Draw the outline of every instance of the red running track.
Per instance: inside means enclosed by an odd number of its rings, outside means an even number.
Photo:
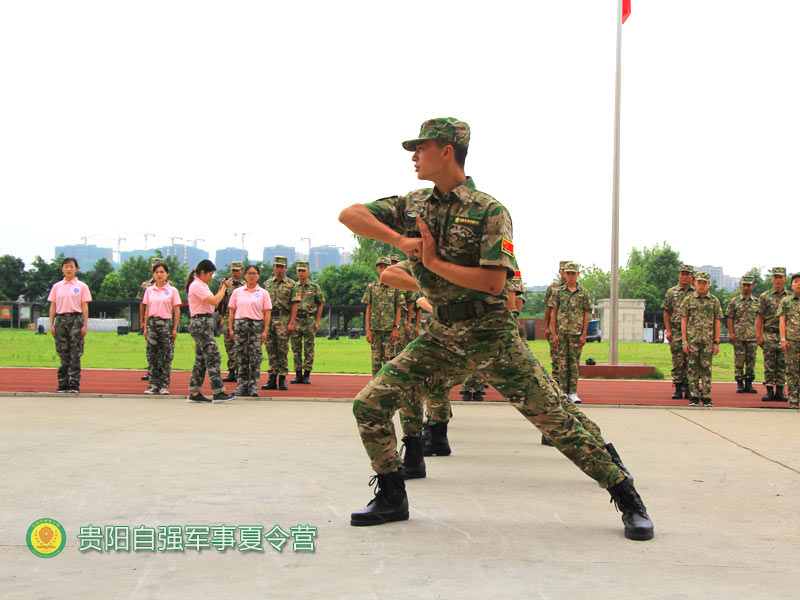
[[[688,400],[671,400],[672,384],[664,381],[645,381],[582,379],[579,384],[579,395],[585,404],[665,406],[687,406]],[[311,385],[288,384],[288,391],[260,391],[261,396],[279,398],[353,399],[371,378],[367,375],[325,374],[311,373]],[[145,371],[92,369],[82,369],[81,392],[114,396],[124,394],[141,394],[148,384],[140,379]],[[0,392],[53,392],[57,386],[56,368],[0,368]],[[762,389],[756,394],[736,394],[736,383],[714,383],[712,392],[713,406],[722,407],[757,408],[787,408],[787,403],[766,403],[761,401]],[[190,373],[186,371],[173,371],[170,392],[177,395],[187,395]],[[504,401],[496,390],[489,388],[484,398],[488,401]],[[462,400],[457,386],[451,393],[450,400]],[[202,390],[207,394],[211,393],[207,379]],[[235,390],[235,384],[231,383],[225,385],[229,391]],[[262,374],[261,383],[266,382],[266,375]],[[290,374],[287,381],[294,377]]]

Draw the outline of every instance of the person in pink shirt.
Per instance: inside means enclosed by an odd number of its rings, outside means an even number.
[[[216,268],[212,261],[204,258],[189,274],[186,284],[190,314],[190,333],[195,342],[195,359],[190,380],[188,402],[205,402],[222,403],[230,401],[234,396],[226,394],[220,371],[221,358],[214,333],[215,325],[215,309],[225,295],[226,289],[231,287],[232,279],[223,280],[216,295],[211,292],[207,283],[213,278]],[[213,394],[213,399],[206,398],[200,390],[207,370]]]
[[[258,396],[258,389],[262,359],[262,346],[266,339],[272,306],[269,293],[258,285],[260,270],[256,265],[249,265],[245,271],[245,286],[234,289],[229,301],[229,333],[235,344],[235,354],[238,370],[237,374],[238,386],[236,396]]]
[[[77,279],[78,263],[74,257],[63,258],[61,269],[65,278],[53,285],[47,299],[50,303],[49,316],[51,334],[55,339],[56,350],[59,355],[61,363],[58,369],[58,387],[55,391],[60,393],[67,392],[78,393],[81,376],[81,365],[80,360],[83,353],[88,321],[88,304],[92,299],[88,286]]]
[[[154,266],[153,272],[154,284],[146,289],[141,303],[145,306],[144,323],[144,335],[148,349],[148,389],[143,393],[168,395],[171,373],[171,366],[174,354],[174,343],[177,336],[181,301],[178,290],[167,282],[169,268],[167,264],[159,263]]]

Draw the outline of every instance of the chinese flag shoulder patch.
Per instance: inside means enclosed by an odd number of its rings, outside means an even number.
[[[502,242],[502,252],[512,257],[514,256],[513,249],[513,243],[503,237]]]

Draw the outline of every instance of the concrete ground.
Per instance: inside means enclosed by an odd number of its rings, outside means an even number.
[[[349,514],[371,499],[370,471],[348,403],[256,400],[219,405],[188,404],[180,397],[1,396],[0,395],[0,598],[15,598],[462,598],[671,598],[797,598],[800,587],[800,456],[797,439],[800,416],[796,412],[730,409],[583,407],[620,451],[655,522],[656,538],[648,543],[625,540],[621,522],[606,494],[552,448],[541,446],[539,433],[507,403],[456,404],[450,430],[452,456],[427,458],[428,479],[408,481],[411,520],[363,529],[349,526]],[[290,528],[306,524],[317,528],[314,553],[293,551],[291,538],[280,554],[263,540],[264,551],[79,552],[78,530],[87,526],[222,525]],[[61,554],[49,559],[37,558],[24,542],[29,524],[44,516],[58,520],[66,529],[67,545]]]

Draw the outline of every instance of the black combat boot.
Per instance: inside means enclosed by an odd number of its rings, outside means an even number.
[[[689,402],[689,406],[699,406],[699,398],[695,397],[690,397]]]
[[[608,489],[615,506],[622,514],[622,519],[625,529],[625,538],[644,541],[654,538],[654,526],[647,513],[646,508],[641,498],[635,489],[632,478],[628,477],[620,483]]]
[[[553,446],[552,442],[542,434],[541,437],[541,445],[549,446]]]
[[[703,398],[702,401],[702,405],[705,407],[713,407],[713,403],[711,398]]]
[[[291,382],[288,383],[295,384],[302,384],[303,382],[303,378],[302,371],[297,369],[295,378],[289,381]]]
[[[237,372],[235,368],[229,370],[228,376],[221,380],[224,382],[237,382]]]
[[[463,390],[459,393],[462,395],[462,400],[465,401],[471,401],[473,392],[470,390]]]
[[[431,432],[429,423],[429,419],[426,418],[423,422],[422,432],[421,434],[421,438],[423,445],[430,444]]]
[[[447,456],[451,454],[451,450],[447,436],[448,422],[438,423],[434,425],[430,425],[430,438],[423,441],[423,456]]]
[[[141,380],[145,381],[149,380],[149,374],[146,374],[140,377]]]
[[[688,381],[684,381],[682,384],[682,388],[684,393],[684,399],[691,399],[691,394],[689,386]]]
[[[788,398],[784,395],[784,391],[783,390],[784,386],[780,385],[781,386],[776,386],[775,391],[775,396],[774,400],[778,402],[788,402]]]
[[[305,370],[303,373],[303,379],[302,383],[305,384],[310,384],[310,370]]]
[[[745,393],[744,380],[740,378],[737,378],[736,381],[737,382],[737,386],[736,393]]]
[[[477,390],[474,390],[472,396],[472,400],[475,401],[483,401],[485,392]]]
[[[612,444],[608,442],[604,447],[610,455],[614,464],[626,473],[632,482],[634,481],[632,476],[629,471],[623,463],[618,453]]]
[[[680,382],[675,382],[674,384],[675,390],[674,394],[670,398],[674,400],[682,399],[683,397],[683,384]]]
[[[753,378],[746,378],[745,381],[745,385],[744,392],[753,394],[757,393],[757,390],[752,386]]]
[[[376,483],[375,496],[364,509],[351,513],[351,526],[365,526],[376,525],[393,521],[407,520],[409,516],[408,501],[403,478],[399,471],[386,474],[376,474],[370,481],[370,486]]]
[[[286,375],[279,375],[278,378],[278,390],[282,390],[284,391],[288,390],[288,388],[286,384]]]
[[[261,390],[273,390],[277,389],[276,380],[278,375],[274,374],[269,374],[268,382],[262,386]]]
[[[422,441],[420,437],[407,436],[401,439],[404,445],[402,473],[404,479],[426,478],[426,467],[423,454]]]
[[[775,395],[773,390],[773,386],[766,385],[767,394],[766,394],[762,397],[762,401],[768,402],[770,401],[774,401],[776,400]]]

